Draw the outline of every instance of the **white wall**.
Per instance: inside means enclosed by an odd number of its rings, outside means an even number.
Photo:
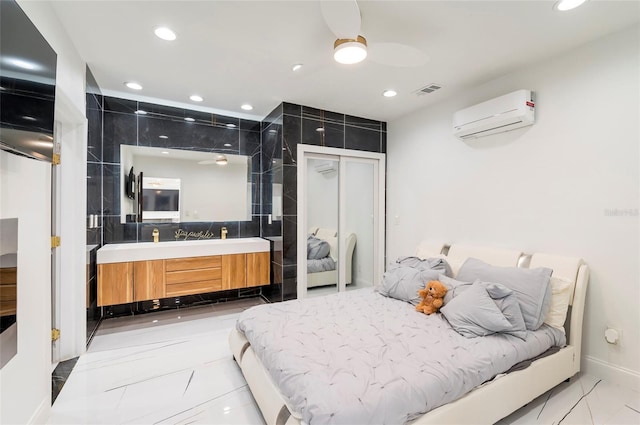
[[[420,239],[431,239],[484,245],[582,257],[592,269],[585,316],[583,352],[586,356],[583,369],[638,388],[640,380],[640,329],[639,216],[639,124],[640,108],[639,26],[635,26],[559,56],[466,91],[448,101],[389,123],[388,160],[388,259],[412,253]],[[534,126],[469,142],[460,141],[451,135],[452,114],[459,109],[522,88],[535,90],[537,122]],[[602,334],[608,325],[622,330],[621,342],[615,346],[606,344]],[[630,210],[630,214],[613,216],[608,213],[613,209]]]

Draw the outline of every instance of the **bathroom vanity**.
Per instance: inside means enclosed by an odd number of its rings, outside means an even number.
[[[98,306],[104,306],[234,289],[262,286],[270,284],[270,245],[268,240],[257,238],[239,238],[233,239],[130,243],[122,244],[108,244],[97,250],[98,278]]]

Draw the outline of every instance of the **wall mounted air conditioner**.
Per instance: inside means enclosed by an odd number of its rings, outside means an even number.
[[[332,173],[337,171],[337,162],[335,161],[324,161],[316,164],[314,168],[316,172],[323,174]]]
[[[522,89],[481,103],[456,112],[453,117],[453,134],[461,139],[476,138],[507,131],[534,124],[535,108],[531,91]]]

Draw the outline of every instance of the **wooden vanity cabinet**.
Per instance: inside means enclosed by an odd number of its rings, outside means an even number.
[[[268,285],[270,281],[270,252],[191,257],[129,262],[98,264],[98,306],[102,306],[212,292],[216,291]]]
[[[98,306],[101,306],[133,302],[133,262],[123,262],[119,263],[98,264]]]
[[[222,277],[221,256],[204,256],[202,257],[194,257],[171,259],[165,259],[166,297],[169,297],[194,294],[218,291],[222,289]]]
[[[250,253],[246,254],[246,287],[250,287],[261,286],[270,284],[270,252],[258,252],[256,253]]]
[[[246,278],[247,274],[246,267],[246,254],[241,254],[223,255],[223,270],[224,270],[222,282],[222,289],[226,290],[246,287]]]
[[[148,261],[139,261],[133,262],[133,301],[141,301],[165,298],[165,260],[150,260]]]

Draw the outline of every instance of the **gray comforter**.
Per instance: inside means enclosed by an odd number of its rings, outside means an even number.
[[[257,306],[244,311],[237,321],[237,329],[243,332],[287,402],[291,411],[305,423],[362,424],[398,424],[407,422],[430,410],[454,400],[517,363],[538,355],[553,346],[564,346],[565,338],[563,332],[545,325],[535,332],[527,331],[526,341],[503,333],[476,338],[466,338],[457,333],[440,314],[428,315],[417,313],[411,304],[381,295],[369,288],[309,299]]]

